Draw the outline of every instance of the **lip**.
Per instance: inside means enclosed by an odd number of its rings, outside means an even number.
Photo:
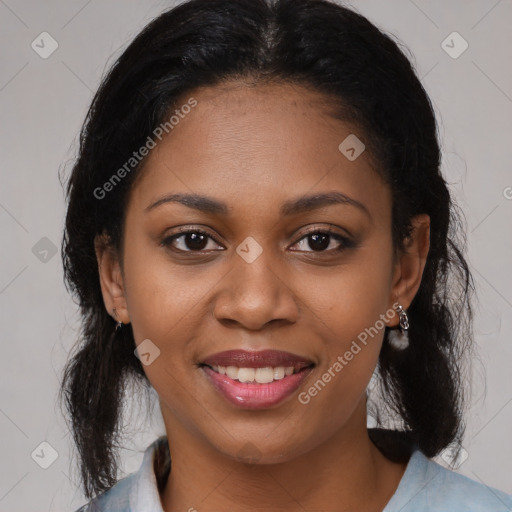
[[[239,350],[229,350],[206,357],[199,366],[215,389],[227,400],[232,404],[240,408],[253,410],[270,408],[282,402],[296,391],[304,380],[313,370],[315,363],[310,359],[289,352],[274,350],[253,351]],[[280,367],[293,367],[295,373],[269,383],[262,384],[258,383],[242,383],[212,369],[213,366],[235,366],[241,368]]]
[[[239,408],[255,410],[262,409],[267,409],[280,403],[293,394],[301,384],[306,377],[313,371],[314,366],[304,368],[297,373],[294,373],[279,380],[264,384],[254,383],[243,383],[230,378],[226,375],[218,373],[206,365],[202,365],[201,369],[207,376],[209,381],[220,394],[232,404]]]
[[[246,368],[271,367],[277,367],[281,366],[288,367],[293,366],[296,371],[315,364],[312,360],[289,352],[274,350],[253,351],[239,350],[229,350],[210,355],[201,363],[210,366],[234,366]]]

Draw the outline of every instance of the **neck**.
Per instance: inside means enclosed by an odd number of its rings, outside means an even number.
[[[242,503],[244,511],[266,510],[280,512],[303,510],[381,512],[395,491],[406,467],[406,463],[395,463],[386,458],[369,438],[366,426],[366,403],[363,399],[351,418],[351,422],[313,449],[283,462],[271,464],[262,464],[242,462],[227,456],[197,437],[172,417],[164,414],[171,456],[171,471],[161,497],[163,507],[166,512],[197,510],[203,512],[226,510],[239,510]]]

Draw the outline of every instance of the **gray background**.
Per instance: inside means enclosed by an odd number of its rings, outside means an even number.
[[[2,235],[0,278],[0,315],[2,341],[0,411],[0,511],[72,511],[86,501],[77,488],[78,476],[71,458],[71,439],[55,398],[64,362],[75,338],[79,319],[76,307],[64,289],[59,251],[65,210],[63,191],[58,178],[59,169],[67,177],[76,148],[77,134],[100,77],[126,45],[147,22],[173,3],[161,1],[109,0],[68,0],[64,1],[0,0],[0,121],[0,227]],[[476,310],[475,331],[480,361],[475,367],[472,405],[464,447],[468,456],[456,471],[512,494],[512,445],[510,437],[512,418],[511,336],[512,332],[512,274],[510,270],[512,251],[512,174],[511,170],[512,50],[510,31],[512,4],[510,0],[433,1],[419,0],[356,0],[350,4],[386,32],[394,33],[411,51],[419,74],[436,108],[444,151],[443,170],[467,219],[468,254],[481,304]],[[139,468],[143,449],[164,429],[157,409],[150,422],[143,419],[131,424],[133,435],[123,452],[123,469],[126,474]],[[30,45],[45,30],[58,42],[58,49],[46,59],[41,58]],[[441,43],[455,30],[468,42],[469,48],[456,59],[447,54]],[[35,449],[47,463],[50,451],[39,443],[46,441],[58,452],[58,458],[45,470],[31,456]],[[461,41],[447,39],[452,52],[461,50]]]

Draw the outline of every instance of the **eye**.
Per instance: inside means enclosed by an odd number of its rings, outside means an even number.
[[[201,229],[195,228],[193,229],[181,229],[178,233],[165,238],[161,243],[162,246],[169,246],[178,252],[194,252],[206,250],[211,250],[212,248],[208,248],[208,239],[216,241],[209,233]],[[176,245],[181,245],[181,247],[176,247]],[[174,243],[179,241],[179,244]]]
[[[314,251],[304,251],[307,252],[329,252],[333,251],[340,252],[348,248],[354,247],[353,241],[347,237],[328,229],[315,229],[317,230],[311,231],[299,240],[296,245],[300,245],[304,248],[307,243]],[[338,243],[338,247],[336,247],[336,243],[334,243],[334,247],[332,247],[334,241]]]
[[[311,231],[301,238],[296,244],[303,248],[297,252],[340,252],[344,250],[355,246],[354,242],[349,238],[333,231],[328,229],[317,229]],[[188,228],[180,229],[178,233],[169,236],[162,240],[161,245],[172,249],[177,252],[198,252],[202,251],[215,250],[215,247],[208,247],[209,239],[219,245],[221,245],[207,231],[197,228],[192,229]],[[307,243],[312,251],[304,250]],[[336,241],[338,245],[336,248]]]

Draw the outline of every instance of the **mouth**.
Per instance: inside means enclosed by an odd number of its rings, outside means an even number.
[[[207,358],[198,365],[204,372],[215,389],[231,403],[241,408],[250,409],[260,409],[269,408],[276,405],[294,393],[303,381],[313,370],[315,363],[310,359],[287,352],[271,350],[256,352],[251,352],[240,350],[233,350],[215,354]]]
[[[212,368],[216,367],[225,368],[231,367],[251,369],[268,368],[288,368],[292,367],[295,371],[310,366],[315,363],[310,359],[290,352],[266,349],[261,351],[231,350],[216,353],[205,358],[200,364],[206,365]]]
[[[304,371],[315,366],[312,362],[310,365],[282,366],[270,367],[272,366],[260,367],[240,367],[232,365],[227,366],[200,364],[200,367],[207,367],[214,372],[221,375],[225,375],[229,378],[237,381],[241,383],[258,384],[267,384]]]

